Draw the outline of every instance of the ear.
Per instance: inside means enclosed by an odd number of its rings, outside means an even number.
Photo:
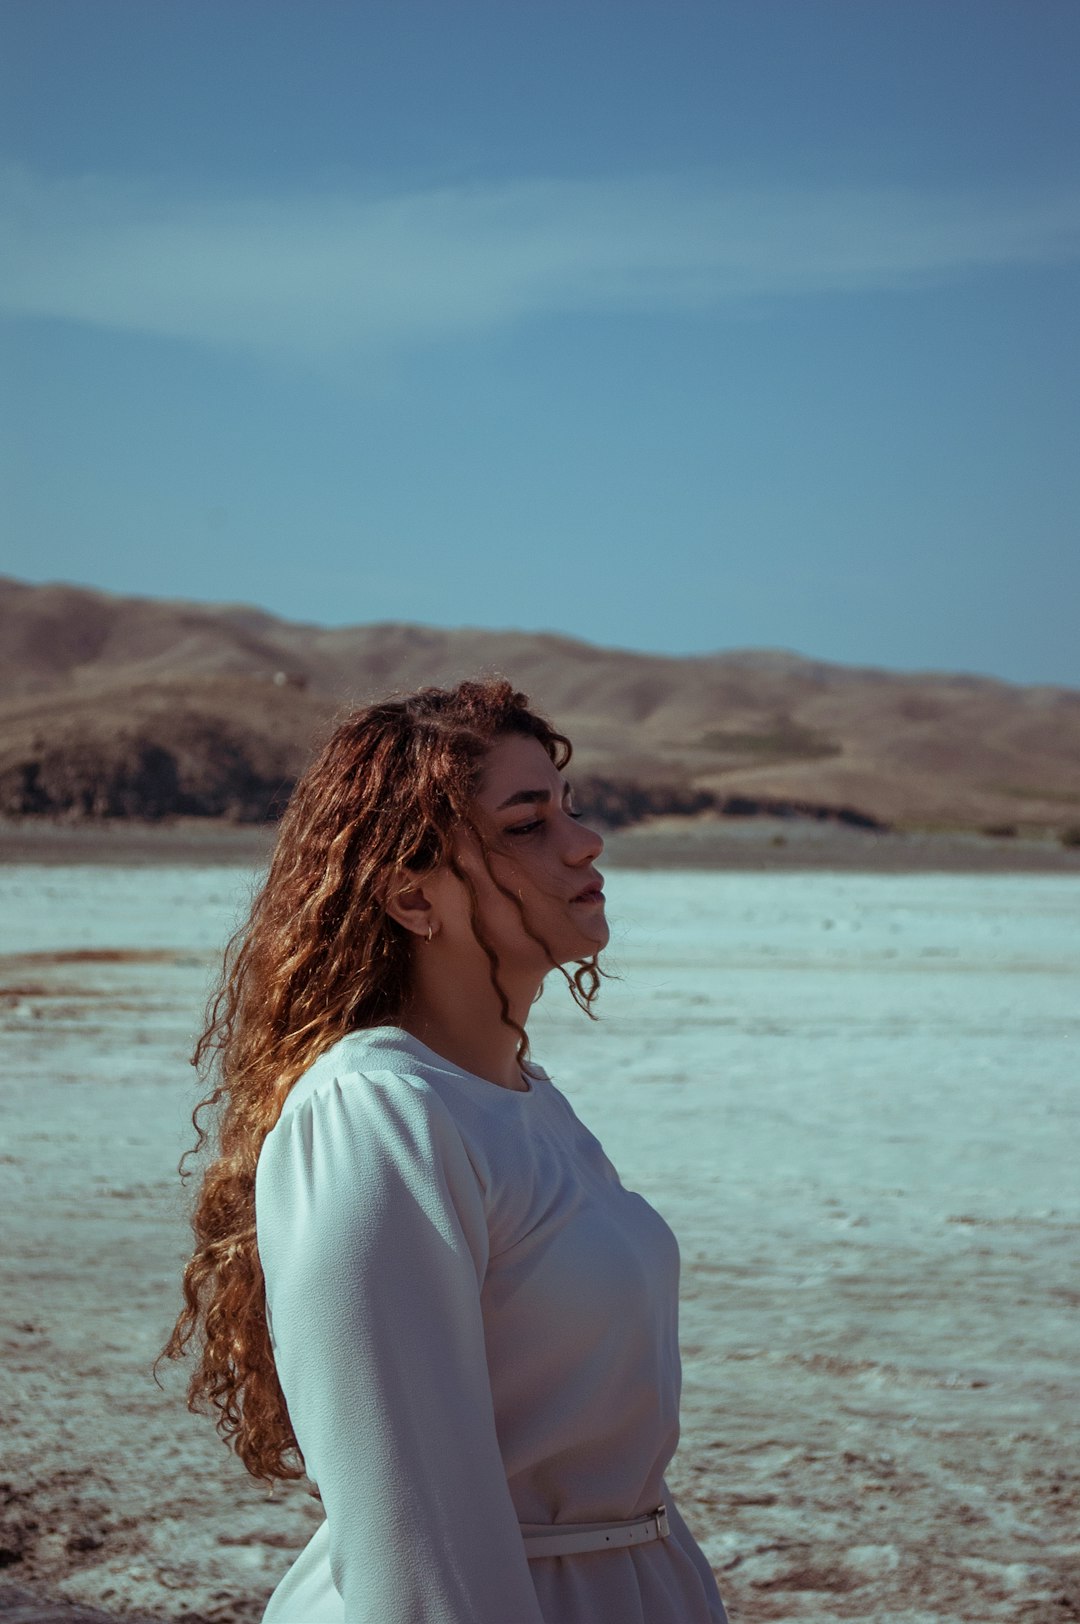
[[[384,892],[384,907],[387,915],[419,938],[426,938],[434,921],[434,910],[423,880],[405,872],[399,872],[392,877]]]

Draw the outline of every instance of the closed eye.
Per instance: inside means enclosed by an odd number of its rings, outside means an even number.
[[[505,833],[514,836],[527,835],[539,829],[543,826],[544,819],[537,819],[526,824],[506,829]],[[568,815],[575,819],[581,819],[585,814],[580,811],[569,811]]]

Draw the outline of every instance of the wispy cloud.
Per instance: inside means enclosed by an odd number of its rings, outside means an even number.
[[[899,189],[731,189],[711,177],[538,181],[453,187],[378,197],[332,193],[200,201],[99,179],[54,181],[11,167],[0,173],[0,235],[8,245],[0,272],[0,309],[267,353],[317,357],[378,346],[422,343],[506,326],[534,315],[587,310],[712,310],[730,301],[914,286],[1000,266],[1059,262],[1080,256],[1080,193],[947,195]]]

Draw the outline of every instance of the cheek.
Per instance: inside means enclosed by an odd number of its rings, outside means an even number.
[[[483,916],[499,923],[500,930],[521,933],[521,916],[515,898],[519,899],[527,920],[540,923],[560,901],[550,876],[546,875],[541,865],[529,862],[527,858],[506,858],[493,854],[491,859],[492,873],[512,896],[505,896],[488,878],[480,892]]]

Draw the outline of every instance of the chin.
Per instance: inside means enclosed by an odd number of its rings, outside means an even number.
[[[579,920],[575,928],[568,931],[564,921],[561,931],[550,930],[546,933],[551,957],[547,962],[550,970],[555,964],[565,965],[591,957],[606,947],[610,938],[610,931],[607,921],[602,917],[587,925]],[[543,933],[543,926],[538,926],[539,930]]]
[[[579,951],[574,957],[586,957],[599,951],[607,945],[610,938],[610,931],[606,921],[599,921],[595,930],[588,933],[582,932],[582,937],[586,945],[583,952]]]

